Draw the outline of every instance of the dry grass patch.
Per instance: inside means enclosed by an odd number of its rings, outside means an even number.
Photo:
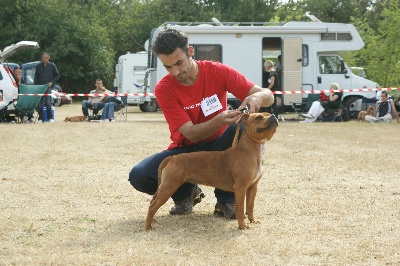
[[[52,124],[0,124],[1,140],[0,210],[2,215],[0,222],[0,264],[5,265],[200,265],[394,265],[400,264],[400,184],[397,153],[391,147],[399,131],[400,124],[363,124],[355,122],[306,124],[282,122],[272,141],[266,144],[265,169],[256,200],[255,215],[262,223],[244,231],[237,230],[237,222],[212,216],[215,200],[212,188],[203,187],[206,197],[190,216],[169,216],[168,211],[172,205],[171,200],[156,213],[155,232],[146,232],[142,229],[151,197],[133,190],[127,179],[131,167],[145,157],[166,148],[169,142],[168,129],[161,113],[141,113],[137,107],[129,107],[128,122],[106,123],[67,123],[62,120],[67,116],[80,115],[80,105],[56,107],[56,122]]]

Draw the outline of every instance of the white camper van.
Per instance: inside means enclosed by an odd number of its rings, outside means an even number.
[[[144,51],[136,53],[128,53],[119,57],[118,62],[115,68],[115,74],[114,87],[118,88],[118,93],[124,94],[128,94],[127,101],[128,105],[138,105],[143,112],[150,112],[157,111],[158,107],[154,96],[145,94],[147,87],[144,85],[145,81],[145,74],[148,67],[148,52]]]
[[[359,50],[365,45],[354,26],[350,24],[314,22],[259,23],[195,23],[169,22],[163,24],[156,29],[152,31],[148,44],[149,58],[148,63],[149,82],[145,92],[152,93],[156,84],[167,72],[156,55],[151,53],[151,42],[161,30],[168,28],[176,28],[188,34],[190,43],[195,49],[194,59],[218,61],[231,66],[239,71],[261,87],[263,83],[263,63],[267,58],[276,62],[280,54],[282,67],[281,78],[282,91],[290,92],[284,95],[283,105],[300,104],[306,102],[307,94],[295,93],[289,93],[293,91],[328,90],[331,83],[335,82],[339,83],[341,89],[347,90],[354,89],[375,89],[378,85],[374,82],[353,74],[339,54],[342,51]],[[342,99],[344,106],[348,108],[350,116],[354,118],[361,107],[361,97],[371,98],[375,96],[375,91],[360,91],[358,92],[345,92]],[[228,97],[228,104],[233,108],[238,108],[239,101],[233,97]]]
[[[7,47],[2,51],[0,51],[0,90],[3,95],[3,102],[7,104],[13,101],[17,100],[18,94],[18,88],[10,69],[3,63],[6,59],[13,55],[20,50],[32,48],[31,49],[39,48],[39,44],[37,42],[27,41],[22,41],[15,44],[11,45]],[[7,109],[6,115],[15,114],[14,105],[10,104]]]

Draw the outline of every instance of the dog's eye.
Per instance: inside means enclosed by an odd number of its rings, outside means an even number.
[[[260,115],[256,117],[255,120],[262,120],[263,118],[264,117]]]

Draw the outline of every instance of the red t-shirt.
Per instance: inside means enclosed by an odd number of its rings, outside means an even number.
[[[242,101],[247,96],[248,92],[255,84],[244,77],[241,73],[230,67],[217,62],[205,61],[196,61],[199,68],[199,72],[196,82],[190,86],[185,86],[179,83],[172,75],[168,74],[156,85],[154,92],[158,103],[161,108],[169,126],[171,143],[167,149],[185,146],[193,144],[180,133],[178,129],[190,120],[194,124],[199,124],[208,121],[220,113],[227,109],[227,93],[230,92]],[[216,94],[222,106],[222,109],[205,117],[201,108],[201,101],[205,98],[210,97]],[[217,138],[223,133],[227,126],[224,126],[210,137],[200,142],[206,142],[211,141]]]

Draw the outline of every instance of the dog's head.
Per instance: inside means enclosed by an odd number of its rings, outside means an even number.
[[[66,117],[64,121],[66,122],[71,121],[71,117]]]
[[[248,133],[252,139],[262,143],[272,138],[278,126],[278,122],[277,118],[269,113],[261,113],[243,114],[242,120],[244,123],[245,129]]]
[[[374,108],[373,106],[368,106],[366,110],[368,114],[369,113],[373,113],[372,112]]]

